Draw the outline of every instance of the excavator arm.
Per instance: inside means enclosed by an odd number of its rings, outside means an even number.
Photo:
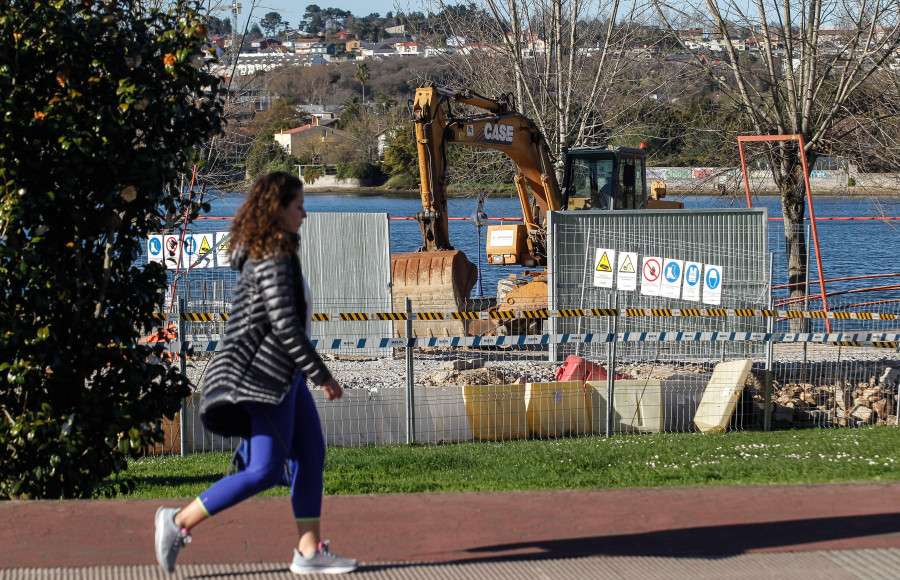
[[[423,237],[422,251],[450,250],[445,176],[447,143],[492,149],[503,152],[512,159],[518,169],[515,179],[528,239],[530,261],[535,265],[544,263],[546,256],[542,233],[545,212],[562,209],[563,201],[546,141],[532,121],[518,112],[510,110],[506,101],[490,99],[467,91],[456,91],[427,84],[417,89],[413,107],[413,116],[420,175],[420,192],[423,210],[416,215]],[[486,111],[473,115],[454,116],[449,108],[451,103],[467,104]]]

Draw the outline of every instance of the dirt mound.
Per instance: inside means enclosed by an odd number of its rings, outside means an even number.
[[[479,369],[447,370],[437,372],[428,377],[434,386],[455,386],[468,384],[473,385],[494,385],[511,384],[520,381],[524,383],[524,378],[517,374],[492,368],[477,368]]]

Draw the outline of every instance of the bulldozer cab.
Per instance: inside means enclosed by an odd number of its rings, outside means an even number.
[[[569,210],[586,209],[610,210],[629,209],[644,209],[646,205],[646,185],[645,170],[646,154],[643,149],[622,147],[610,149],[573,149],[566,153],[563,183],[564,207]]]

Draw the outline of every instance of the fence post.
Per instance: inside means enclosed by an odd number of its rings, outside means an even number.
[[[807,224],[804,234],[806,242],[806,269],[804,291],[804,295],[803,312],[809,312],[809,283],[810,278],[809,267],[809,246],[808,242],[810,234],[810,228]],[[806,373],[808,362],[808,341],[803,341],[803,363],[801,373],[801,381],[806,382]],[[800,323],[800,328],[802,332],[807,333],[811,332],[811,321],[803,317]],[[825,290],[819,289],[823,292]]]
[[[763,431],[771,431],[772,409],[772,391],[773,369],[774,347],[774,317],[771,316],[767,318],[766,326],[769,337],[767,342],[766,359],[766,364],[764,378],[764,416]],[[774,268],[774,253],[770,251],[769,278],[769,309],[774,311],[774,301],[772,289],[772,285]]]
[[[185,436],[186,426],[187,399],[183,398],[181,403],[180,422],[180,454],[183,458],[187,453]],[[185,309],[185,298],[179,298],[178,303],[178,313],[177,334],[180,344],[183,345],[186,337],[185,332],[186,325],[181,315]],[[185,350],[182,345],[178,352],[179,360],[179,368],[182,376],[186,376],[186,359]]]
[[[412,317],[411,300],[407,297],[405,300],[405,308],[407,316],[405,327],[406,331],[407,345],[405,354],[406,356],[406,371],[407,393],[406,400],[407,404],[406,408],[407,414],[407,429],[406,444],[415,443],[416,439],[415,428],[415,407],[414,384],[414,357],[413,348],[414,340],[412,334]]]
[[[608,353],[607,376],[606,432],[605,434],[607,438],[611,436],[613,431],[614,407],[614,389],[616,354],[616,347],[619,315],[618,311],[619,307],[619,299],[618,292],[615,292],[614,305],[617,315],[613,317],[611,339],[608,345]]]

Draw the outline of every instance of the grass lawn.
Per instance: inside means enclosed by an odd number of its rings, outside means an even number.
[[[433,446],[405,445],[328,449],[325,477],[325,494],[363,494],[378,493],[568,489],[669,486],[816,483],[848,481],[887,481],[900,479],[900,427],[873,427],[853,429],[814,429],[773,432],[732,432],[719,435],[688,433],[678,434],[624,435],[608,438],[594,436],[562,439],[485,442]],[[223,475],[232,455],[224,453],[205,453],[183,457],[177,456],[150,457],[132,461],[126,474],[137,479],[137,489],[123,498],[192,498]],[[279,486],[264,495],[288,495],[288,489]]]

